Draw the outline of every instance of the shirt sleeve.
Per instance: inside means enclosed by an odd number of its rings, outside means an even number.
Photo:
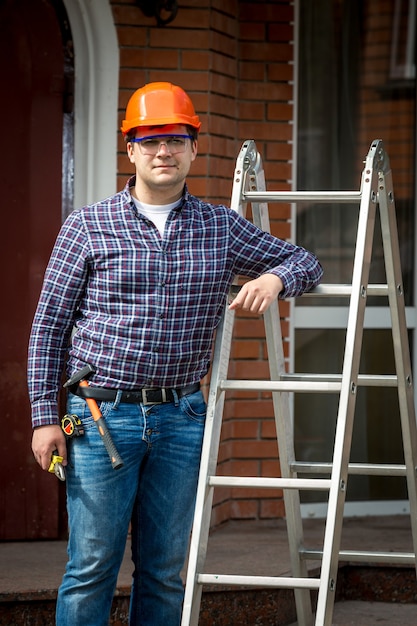
[[[314,254],[302,247],[277,238],[268,233],[263,231],[253,224],[233,211],[230,211],[230,226],[231,248],[233,252],[236,274],[245,275],[251,278],[255,278],[266,273],[272,273],[276,275],[282,280],[284,288],[279,295],[281,299],[298,296],[310,290],[319,284],[323,274],[322,266]]]
[[[29,395],[32,407],[32,427],[59,423],[57,401],[66,354],[76,311],[80,297],[84,290],[88,268],[87,253],[88,249],[87,238],[80,217],[80,211],[74,211],[66,220],[58,236],[47,267],[41,292],[34,318],[29,342],[28,357],[28,381]]]

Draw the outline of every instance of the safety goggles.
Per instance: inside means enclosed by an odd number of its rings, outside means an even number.
[[[183,153],[186,149],[188,139],[193,139],[192,135],[179,134],[181,135],[162,134],[160,135],[148,136],[130,139],[132,143],[138,143],[140,151],[144,155],[156,155],[159,151],[161,145],[164,145],[170,154]]]

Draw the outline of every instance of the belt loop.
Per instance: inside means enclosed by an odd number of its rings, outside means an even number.
[[[173,396],[174,400],[174,403],[176,407],[179,406],[179,397],[177,393],[176,389],[173,388],[172,391]]]
[[[123,391],[119,389],[120,390],[117,390],[115,401],[113,407],[113,409],[117,410],[121,401],[123,393]]]

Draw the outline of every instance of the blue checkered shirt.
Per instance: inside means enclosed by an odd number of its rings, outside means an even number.
[[[253,277],[272,272],[281,278],[284,285],[280,298],[299,295],[318,284],[322,275],[321,266],[314,255],[302,248],[275,238],[259,229],[225,206],[208,204],[189,194],[186,187],[181,204],[169,214],[163,240],[154,225],[136,210],[128,189],[136,183],[133,176],[123,191],[98,203],[73,211],[62,226],[49,262],[33,324],[29,346],[28,377],[33,426],[58,423],[57,398],[64,365],[68,377],[87,363],[95,366],[96,372],[91,380],[93,385],[122,389],[149,387],[181,387],[201,380],[209,369],[213,333],[220,319],[234,275]]]

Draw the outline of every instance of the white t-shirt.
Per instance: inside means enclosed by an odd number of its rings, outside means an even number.
[[[153,205],[144,203],[139,201],[133,197],[133,200],[138,211],[155,224],[158,229],[161,236],[163,239],[165,225],[166,221],[171,210],[180,204],[180,199],[172,203],[164,205]]]

